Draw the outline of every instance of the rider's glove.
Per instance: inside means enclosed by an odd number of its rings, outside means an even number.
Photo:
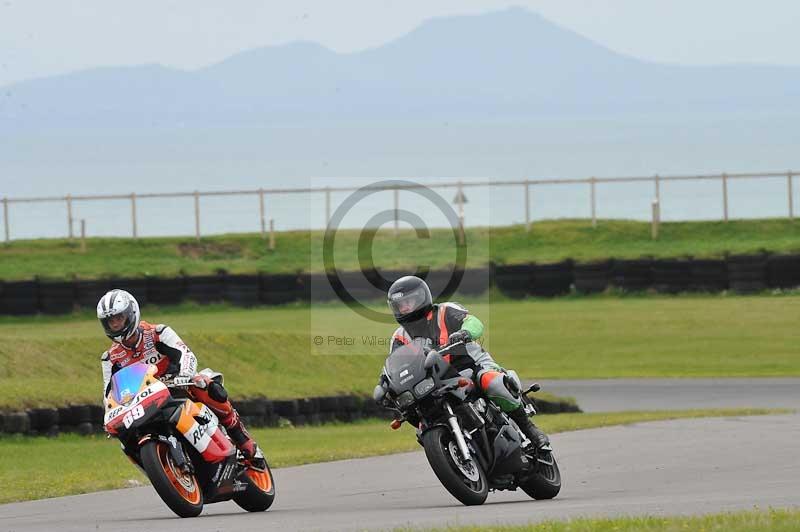
[[[468,330],[460,330],[451,334],[448,338],[448,344],[453,344],[459,342],[469,343],[472,340],[471,335]]]

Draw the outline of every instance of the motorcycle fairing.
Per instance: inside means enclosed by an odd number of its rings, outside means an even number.
[[[518,471],[525,466],[525,462],[522,452],[522,441],[518,432],[507,424],[502,426],[494,439],[494,460],[492,468],[490,472],[491,476],[497,476]]]
[[[240,480],[239,476],[244,474],[244,470],[238,467],[236,454],[235,453],[222,461],[215,463],[209,463],[205,462],[200,465],[199,477],[203,479],[203,491],[205,500],[210,503],[229,499],[236,493],[244,490],[248,485]]]
[[[421,345],[417,343],[412,343],[400,347],[392,352],[385,362],[384,371],[393,392],[398,396],[407,391],[411,391],[416,384],[427,376],[427,372],[424,368],[425,355]]]
[[[217,416],[206,405],[186,399],[177,413],[177,420],[174,421],[177,429],[184,437],[202,456],[204,460],[210,463],[218,463],[235,454],[236,450],[227,437],[222,433]]]
[[[170,392],[166,385],[154,377],[155,367],[140,363],[123,368],[112,376],[112,383],[111,392],[108,397],[104,423],[107,433],[114,435],[133,429],[147,422],[153,413],[157,412],[163,404],[171,398]],[[122,403],[118,401],[127,401]]]

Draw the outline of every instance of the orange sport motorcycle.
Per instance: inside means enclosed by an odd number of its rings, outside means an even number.
[[[272,505],[275,495],[275,485],[268,465],[265,470],[255,469],[247,464],[218,421],[217,416],[206,406],[188,399],[182,389],[193,385],[189,378],[176,378],[165,383],[155,377],[156,366],[138,362],[121,369],[112,376],[105,416],[105,430],[120,440],[123,451],[133,463],[142,469],[161,498],[174,513],[181,517],[193,517],[200,514],[205,504],[231,500],[247,511],[265,511]]]

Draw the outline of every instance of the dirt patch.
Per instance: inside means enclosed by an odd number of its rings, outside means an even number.
[[[224,259],[241,257],[243,253],[243,248],[239,243],[223,242],[193,242],[189,243],[182,243],[178,244],[177,249],[180,256],[196,259]]]

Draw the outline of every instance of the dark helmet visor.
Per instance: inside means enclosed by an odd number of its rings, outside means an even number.
[[[421,285],[408,292],[397,292],[390,295],[388,303],[396,319],[401,319],[423,309],[430,304],[427,291]]]

